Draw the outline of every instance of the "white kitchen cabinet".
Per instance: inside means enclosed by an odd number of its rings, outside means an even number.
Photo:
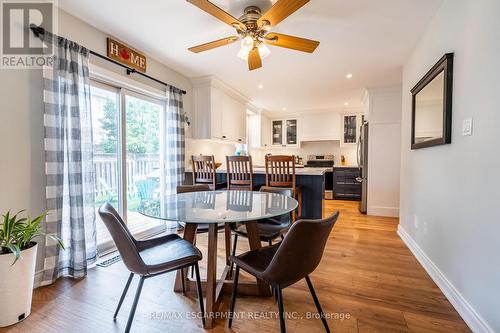
[[[233,98],[227,95],[223,95],[222,111],[221,126],[221,130],[222,138],[232,141],[242,142],[246,142],[246,105],[241,103]]]
[[[248,142],[251,148],[258,148],[271,146],[271,121],[268,117],[263,114],[253,114],[248,116]]]
[[[194,98],[193,125],[193,139],[221,139],[238,142],[246,142],[246,111],[248,100],[244,97],[217,79],[212,77],[207,77],[194,80],[193,83]]]
[[[271,146],[271,121],[267,116],[263,115],[261,115],[261,146],[262,146],[266,147]]]
[[[299,122],[297,118],[292,118],[288,119],[271,119],[271,142],[272,146],[277,146],[288,147],[293,148],[298,146],[299,126]]]
[[[326,111],[324,112],[304,112],[300,118],[301,126],[300,137],[300,141],[318,141],[341,140],[340,123],[341,116],[339,112],[331,111],[332,112]]]

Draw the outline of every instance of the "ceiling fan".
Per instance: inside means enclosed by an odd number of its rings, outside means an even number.
[[[189,48],[188,50],[197,53],[205,51],[230,44],[241,40],[241,48],[237,56],[248,62],[248,67],[250,71],[262,67],[262,59],[269,55],[270,51],[265,44],[272,45],[310,53],[314,52],[320,42],[279,33],[270,32],[271,28],[279,23],[310,1],[308,0],[278,0],[266,13],[262,14],[261,9],[256,6],[249,6],[245,8],[242,16],[237,19],[208,0],[187,0],[187,1],[220,20],[236,29],[237,35],[221,39]]]

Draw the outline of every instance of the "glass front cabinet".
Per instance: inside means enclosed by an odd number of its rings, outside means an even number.
[[[294,147],[298,145],[298,119],[280,119],[278,120],[272,120],[272,142],[273,146]]]
[[[359,130],[363,120],[363,116],[359,114],[343,114],[341,123],[342,127],[342,132],[341,143],[342,145],[357,144],[360,134]]]
[[[282,145],[283,139],[283,120],[273,120],[272,123],[272,144],[275,145]]]

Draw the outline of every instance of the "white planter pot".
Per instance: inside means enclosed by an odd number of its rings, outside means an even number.
[[[13,266],[12,264],[15,258],[14,254],[0,254],[0,327],[8,326],[16,323],[24,319],[30,314],[36,261],[37,244],[21,252],[21,257]]]

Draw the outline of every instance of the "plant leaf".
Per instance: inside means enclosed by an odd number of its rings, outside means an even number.
[[[53,235],[49,235],[47,236],[56,241],[57,241],[58,245],[64,250],[65,250],[65,247],[63,241],[58,237]]]
[[[19,259],[21,256],[21,251],[19,247],[17,245],[13,244],[6,244],[6,246],[5,247],[9,249],[15,256],[15,258],[11,266],[15,264]]]

